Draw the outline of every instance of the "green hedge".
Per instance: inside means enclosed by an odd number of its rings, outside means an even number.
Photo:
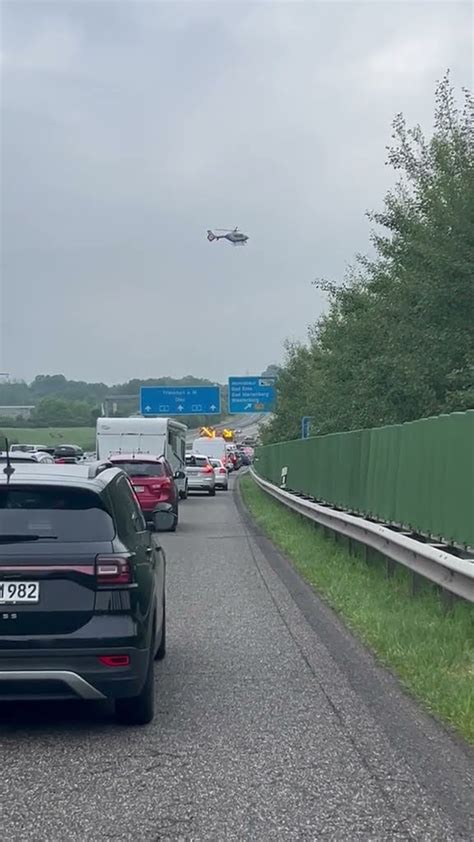
[[[292,490],[305,493],[321,501],[387,522],[400,524],[408,529],[460,544],[474,546],[474,409],[386,427],[326,435],[308,439],[268,445],[258,448],[256,468],[260,475],[279,485],[283,466],[288,468],[287,487]]]

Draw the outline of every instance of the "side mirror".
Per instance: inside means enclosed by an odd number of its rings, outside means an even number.
[[[176,470],[178,471],[175,471],[174,476],[175,479],[184,479],[186,475],[184,471],[180,470]]]
[[[171,530],[176,521],[176,515],[171,505],[167,503],[159,503],[153,513],[152,521],[153,525],[153,531],[160,532]]]

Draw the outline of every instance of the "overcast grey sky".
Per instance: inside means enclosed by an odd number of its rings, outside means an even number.
[[[12,1],[2,5],[2,266],[3,314],[0,368],[19,378],[60,371],[73,378],[115,382],[137,377],[193,374],[223,381],[229,376],[261,371],[268,363],[281,360],[284,338],[301,338],[326,305],[324,295],[310,285],[315,276],[340,278],[356,252],[368,250],[369,225],[363,212],[379,206],[392,175],[384,165],[393,115],[402,109],[409,121],[431,128],[434,84],[450,66],[455,87],[472,84],[472,5],[467,2],[212,2],[128,2],[72,0],[53,3]],[[237,225],[251,237],[245,249],[206,241],[206,228]]]

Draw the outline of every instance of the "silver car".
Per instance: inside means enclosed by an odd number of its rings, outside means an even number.
[[[45,463],[54,464],[54,459],[49,453],[41,451],[35,451],[21,452],[17,451],[12,453],[10,449],[8,456],[12,465],[21,464],[25,464]],[[0,452],[0,462],[7,462],[7,454],[4,452]]]
[[[219,459],[215,459],[211,457],[210,461],[212,466],[214,470],[216,488],[226,490],[228,490],[228,471],[225,466],[223,461]]]
[[[216,483],[214,469],[207,455],[191,453],[185,455],[186,465],[186,474],[188,481],[188,491],[207,491],[210,496],[215,496],[216,492]]]

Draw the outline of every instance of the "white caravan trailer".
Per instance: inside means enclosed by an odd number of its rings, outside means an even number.
[[[116,418],[98,417],[97,422],[97,442],[96,447],[98,459],[106,459],[113,454],[132,454],[145,453],[166,457],[174,472],[179,471],[185,473],[186,438],[187,426],[169,418],[150,418],[139,416],[125,418]],[[182,498],[187,497],[187,480],[185,476],[176,480],[179,493]]]

